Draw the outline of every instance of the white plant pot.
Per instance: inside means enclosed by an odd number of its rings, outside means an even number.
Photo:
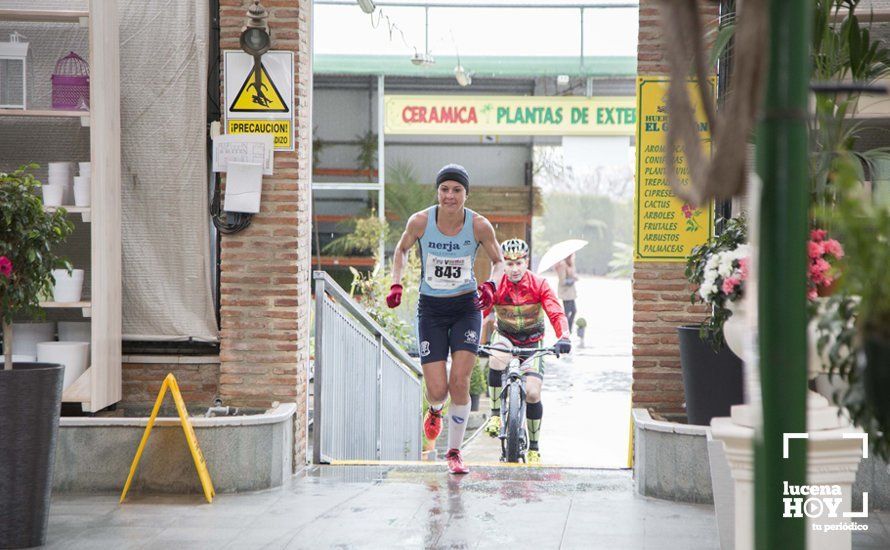
[[[48,183],[51,185],[62,185],[64,192],[61,204],[71,204],[73,201],[73,191],[72,180],[73,174],[72,167],[70,162],[54,162],[49,163],[48,174]]]
[[[70,275],[65,269],[57,269],[52,271],[56,282],[55,283],[53,294],[53,300],[56,302],[68,303],[81,301],[83,281],[84,281],[84,270],[74,269]]]
[[[724,323],[723,330],[727,346],[740,358],[744,358],[744,350],[745,334],[748,329],[748,325],[746,317],[747,313],[744,300],[733,302],[729,302],[726,307],[733,313],[728,320]]]
[[[79,162],[79,175],[83,177],[87,177],[87,178],[91,177],[91,162]]]
[[[13,323],[13,356],[22,355],[36,357],[37,353],[37,343],[54,340],[56,332],[56,322],[37,322],[33,323]]]
[[[90,322],[78,321],[59,321],[58,328],[59,341],[64,342],[91,342],[91,326]]]
[[[76,176],[74,179],[74,205],[81,207],[87,207],[90,205],[91,181],[89,176]]]
[[[84,342],[43,342],[37,344],[37,358],[39,362],[61,364],[65,366],[63,386],[63,390],[70,386],[85,372],[89,365],[90,357],[89,344]]]
[[[65,195],[65,187],[60,184],[52,184],[48,185],[42,185],[41,189],[43,197],[43,202],[45,206],[62,206]]]

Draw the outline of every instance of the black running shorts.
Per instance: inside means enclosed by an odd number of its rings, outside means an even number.
[[[474,306],[475,291],[461,295],[450,297],[437,297],[420,295],[418,303],[418,337],[420,358],[422,364],[446,360],[449,352],[464,350],[475,354],[478,350],[479,335],[481,330],[481,313]]]

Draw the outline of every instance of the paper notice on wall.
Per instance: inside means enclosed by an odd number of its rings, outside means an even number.
[[[259,213],[262,182],[262,164],[257,164],[234,162],[228,162],[225,195],[224,210],[228,212]]]
[[[214,172],[229,172],[229,162],[235,162],[261,165],[263,175],[273,175],[274,136],[270,134],[250,134],[232,135],[228,134],[215,137],[213,141],[213,151],[212,168]]]

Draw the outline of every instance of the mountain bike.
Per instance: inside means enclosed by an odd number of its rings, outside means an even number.
[[[498,437],[501,443],[501,461],[514,463],[525,462],[525,458],[528,447],[528,437],[526,425],[526,401],[525,380],[523,376],[523,365],[545,355],[553,355],[559,358],[559,353],[555,347],[542,348],[523,348],[519,347],[507,348],[501,345],[479,345],[480,349],[490,352],[494,351],[512,354],[512,357],[502,374],[501,407],[501,427]]]

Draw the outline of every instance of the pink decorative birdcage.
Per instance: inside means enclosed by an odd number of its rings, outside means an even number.
[[[53,74],[51,78],[52,84],[52,109],[69,110],[89,110],[89,65],[85,60],[72,51],[67,55],[58,60]]]

